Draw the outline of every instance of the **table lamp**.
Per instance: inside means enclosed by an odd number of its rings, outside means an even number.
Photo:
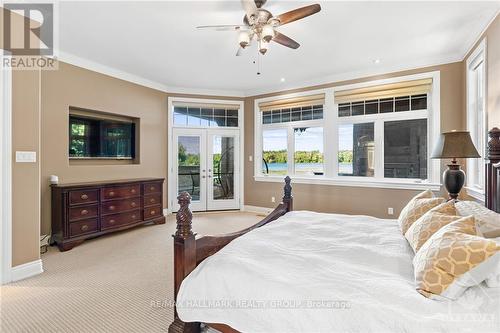
[[[457,162],[457,158],[481,158],[473,143],[469,132],[465,131],[460,131],[454,130],[454,131],[442,133],[437,142],[431,158],[436,159],[452,159],[451,164],[448,164],[448,169],[443,172],[443,181],[450,198],[456,200],[465,181],[465,173]]]

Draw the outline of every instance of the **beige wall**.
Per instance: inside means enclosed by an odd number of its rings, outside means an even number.
[[[40,149],[39,145],[40,127],[39,83],[40,71],[23,70],[13,71],[12,80],[12,149],[13,153],[12,174],[12,244],[13,248],[12,259],[12,265],[15,266],[39,259],[40,211]],[[32,151],[37,153],[37,163],[15,163],[15,151]]]
[[[394,207],[396,217],[402,208],[417,191],[406,190],[318,185],[294,184],[293,191],[295,209],[305,209],[326,212],[369,215],[388,218],[387,207]],[[365,78],[358,80],[343,81],[319,86],[300,89],[300,91],[321,88],[329,87],[385,78],[439,70],[441,74],[441,130],[463,129],[465,123],[463,94],[465,88],[463,67],[462,62],[443,65]],[[254,155],[254,99],[259,98],[293,92],[288,91],[275,94],[270,94],[251,97],[245,100],[245,205],[272,207],[271,197],[275,196],[278,200],[282,195],[282,183],[258,182],[254,181],[253,162],[248,162],[248,155]]]

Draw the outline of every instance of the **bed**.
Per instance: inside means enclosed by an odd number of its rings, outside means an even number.
[[[174,237],[175,290],[176,300],[175,320],[169,327],[169,332],[199,332],[202,323],[223,332],[459,332],[500,332],[500,288],[486,288],[481,285],[470,288],[456,301],[437,302],[424,297],[415,291],[412,260],[414,253],[399,231],[397,221],[364,216],[354,216],[303,211],[293,211],[291,180],[288,176],[285,180],[283,200],[273,212],[262,221],[247,229],[229,235],[199,237],[192,232],[192,215],[189,209],[189,196],[185,192],[179,196],[180,209],[177,215],[177,231]],[[486,206],[493,211],[500,212],[500,130],[494,128],[491,132],[486,167]]]

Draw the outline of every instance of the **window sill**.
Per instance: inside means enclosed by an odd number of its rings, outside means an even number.
[[[396,180],[376,180],[374,179],[370,180],[360,179],[361,177],[354,178],[346,177],[346,179],[340,178],[312,177],[291,176],[292,180],[292,183],[301,184],[329,185],[334,186],[360,187],[393,189],[416,190],[423,190],[430,189],[433,191],[439,191],[441,188],[441,184],[437,183],[423,182],[419,183],[414,181]],[[270,176],[261,175],[253,177],[255,181],[264,182],[277,182],[282,183],[284,176]]]
[[[470,187],[465,187],[467,195],[483,203],[485,202],[485,192],[482,190],[476,188]]]

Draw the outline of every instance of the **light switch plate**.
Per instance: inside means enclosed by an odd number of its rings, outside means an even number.
[[[16,162],[21,163],[36,163],[36,152],[28,151],[16,151]]]

